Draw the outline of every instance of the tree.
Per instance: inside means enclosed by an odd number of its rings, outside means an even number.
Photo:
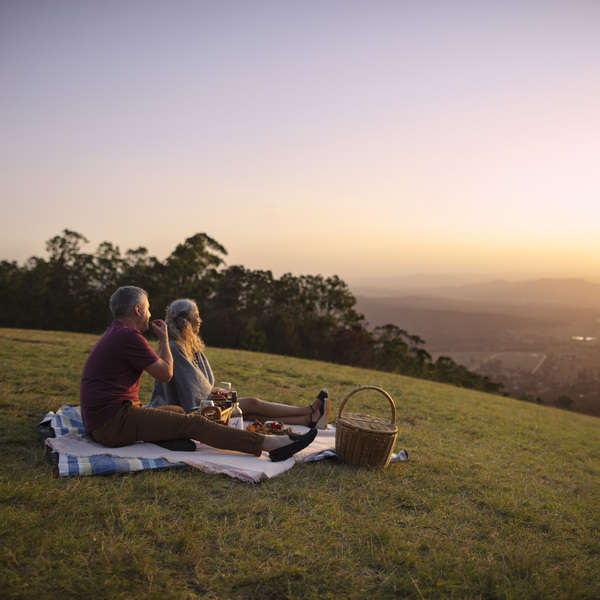
[[[573,406],[573,401],[571,397],[567,395],[562,395],[558,397],[557,406],[562,409],[569,409]]]
[[[411,363],[410,348],[408,344],[404,339],[407,335],[406,331],[392,324],[375,327],[374,333],[377,369],[378,368],[388,371],[407,373],[412,371],[410,364]]]
[[[0,262],[0,326],[5,327],[25,327],[23,317],[24,303],[23,284],[25,268],[19,267],[16,261],[11,262],[4,260]]]
[[[392,324],[376,327],[373,332],[368,332],[363,316],[356,311],[356,299],[339,276],[303,275],[298,277],[288,273],[276,280],[270,271],[251,271],[240,265],[224,268],[225,248],[204,233],[198,233],[179,244],[164,262],[152,257],[144,247],[126,251],[123,256],[118,246],[103,241],[92,255],[82,251],[87,239],[77,232],[66,229],[46,243],[48,258],[31,257],[23,267],[6,261],[0,262],[0,325],[91,332],[101,331],[110,319],[107,309],[108,301],[115,289],[122,285],[138,285],[149,293],[154,314],[162,317],[168,304],[177,298],[188,297],[196,301],[204,321],[201,333],[209,345],[270,352],[383,370],[495,392],[502,386],[470,371],[447,357],[440,357],[434,364],[429,353],[424,349],[425,341]]]
[[[54,237],[47,242],[46,247],[49,257],[47,261],[36,259],[30,261],[32,285],[30,300],[47,316],[42,325],[46,329],[52,328],[71,331],[88,331],[95,319],[92,306],[99,290],[93,286],[94,272],[93,256],[80,250],[89,241],[82,235],[74,231],[66,229],[61,234]]]
[[[173,252],[167,259],[166,264],[168,271],[171,289],[174,295],[178,297],[196,297],[209,290],[208,281],[216,276],[216,269],[224,263],[223,257],[227,254],[226,249],[213,239],[202,233],[193,236],[185,240],[184,244],[179,244]]]

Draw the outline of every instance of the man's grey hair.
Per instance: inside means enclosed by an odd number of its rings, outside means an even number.
[[[117,289],[111,297],[110,300],[110,308],[115,319],[127,318],[132,312],[135,306],[141,303],[144,298],[148,298],[147,292],[141,288],[133,286],[124,286]]]

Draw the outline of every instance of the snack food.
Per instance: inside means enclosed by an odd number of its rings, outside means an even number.
[[[245,428],[250,431],[267,435],[287,435],[295,433],[291,427],[279,421],[267,421],[264,423],[258,420],[254,421]]]
[[[210,420],[226,425],[228,423],[230,415],[233,409],[233,403],[221,397],[212,396],[209,398],[210,402],[205,406],[201,406],[200,410],[201,414]]]

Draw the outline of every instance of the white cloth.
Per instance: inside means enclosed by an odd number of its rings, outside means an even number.
[[[46,444],[55,452],[76,457],[86,457],[104,455],[123,458],[150,459],[162,458],[173,463],[183,463],[207,473],[216,474],[224,474],[248,482],[254,483],[273,478],[289,470],[298,462],[313,460],[320,454],[326,451],[335,451],[335,427],[329,426],[328,430],[319,430],[317,437],[309,447],[285,461],[276,463],[270,460],[267,453],[263,452],[261,457],[234,452],[216,449],[197,442],[196,452],[180,452],[170,451],[152,443],[138,443],[119,448],[108,448],[97,443],[87,436],[70,433],[59,437],[46,439]],[[300,434],[309,430],[305,426],[292,426]]]

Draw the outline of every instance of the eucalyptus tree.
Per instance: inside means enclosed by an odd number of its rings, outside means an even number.
[[[188,297],[196,299],[200,308],[205,308],[209,297],[215,293],[219,278],[218,268],[224,264],[224,258],[227,254],[226,249],[214,239],[203,233],[199,233],[186,239],[184,243],[178,245],[165,262],[165,268],[161,275],[168,291],[172,297]]]

